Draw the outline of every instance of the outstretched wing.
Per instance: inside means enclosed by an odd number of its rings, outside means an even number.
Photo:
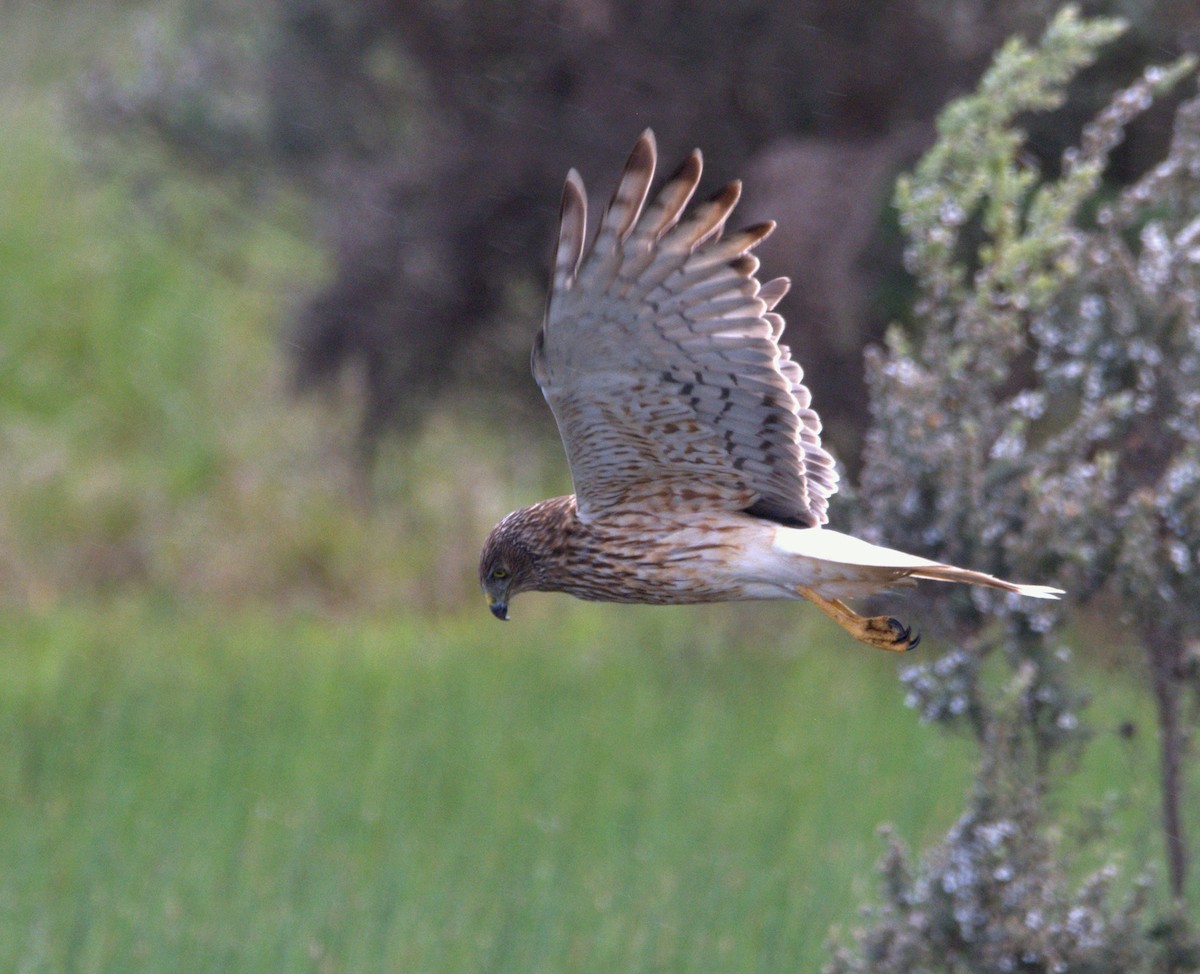
[[[581,518],[615,508],[636,507],[741,510],[802,527],[825,523],[827,499],[836,489],[837,475],[819,437],[821,427],[799,367],[779,341],[784,319],[771,310],[789,289],[782,277],[760,285],[755,275],[760,262],[748,252],[773,230],[772,222],[753,226],[722,239],[724,226],[740,195],[740,183],[731,183],[710,200],[683,213],[701,178],[700,151],[694,151],[649,206],[645,204],[656,166],[655,140],[649,129],[638,140],[590,247],[585,250],[587,197],[580,176],[572,169],[564,189],[554,272],[545,321],[533,348],[533,372],[556,418],[569,461]]]

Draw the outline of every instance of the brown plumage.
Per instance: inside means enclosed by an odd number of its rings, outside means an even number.
[[[507,596],[522,590],[562,592],[585,600],[650,604],[690,604],[728,599],[728,585],[710,580],[711,570],[730,549],[720,528],[699,528],[693,516],[623,510],[608,517],[585,521],[578,516],[574,495],[553,498],[519,510],[505,517],[491,533],[480,562],[480,575],[485,581],[499,567],[508,578]]]
[[[741,190],[736,182],[687,212],[702,171],[700,152],[695,150],[647,206],[656,160],[654,137],[648,130],[639,139],[590,246],[586,246],[586,193],[574,169],[564,187],[553,279],[544,324],[535,341],[531,367],[558,422],[577,493],[516,510],[492,529],[480,559],[480,580],[494,614],[506,619],[510,598],[524,590],[565,592],[589,600],[667,604],[753,599],[807,598],[864,642],[887,649],[909,649],[917,641],[895,619],[859,617],[840,602],[919,577],[984,585],[1034,597],[1057,598],[1059,590],[1010,582],[873,545],[822,527],[838,479],[799,366],[780,340],[785,322],[773,309],[789,288],[784,277],[758,283],[758,260],[749,252],[774,229],[769,222],[721,238]]]

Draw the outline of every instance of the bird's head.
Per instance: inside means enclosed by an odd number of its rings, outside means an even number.
[[[480,585],[487,599],[490,610],[500,620],[508,619],[508,605],[512,598],[520,592],[539,588],[541,579],[540,560],[534,545],[524,529],[527,518],[523,517],[528,509],[512,513],[499,523],[488,536],[482,551],[479,564]]]

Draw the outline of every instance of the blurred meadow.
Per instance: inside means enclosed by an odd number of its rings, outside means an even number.
[[[902,660],[868,651],[800,605],[663,610],[581,605],[560,597],[525,597],[504,627],[488,615],[474,580],[478,546],[495,518],[570,483],[551,424],[505,423],[483,404],[444,402],[407,433],[381,442],[369,472],[360,461],[360,386],[352,373],[319,394],[296,395],[287,350],[288,321],[335,270],[311,200],[294,185],[177,168],[167,149],[93,152],[103,133],[79,120],[79,94],[95,61],[135,65],[150,8],[117,2],[34,4],[0,3],[0,847],[0,969],[25,972],[213,971],[268,972],[815,971],[831,927],[848,927],[873,889],[883,823],[916,845],[946,832],[970,781],[973,747],[920,724],[895,677]],[[1060,800],[1081,833],[1108,817],[1124,859],[1135,868],[1157,856],[1153,719],[1137,673],[1114,651],[1085,663],[1097,739]],[[540,314],[538,297],[514,334],[522,360]],[[1072,640],[1085,659],[1099,623],[1084,620]],[[938,655],[940,634],[927,631],[920,653]],[[903,609],[919,621],[918,594]]]

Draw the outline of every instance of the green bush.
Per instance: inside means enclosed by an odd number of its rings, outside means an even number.
[[[1200,432],[1200,98],[1179,108],[1174,139],[1164,161],[1114,198],[1102,185],[1110,154],[1130,121],[1194,67],[1190,59],[1147,71],[1082,130],[1080,146],[1065,152],[1057,178],[1042,177],[1022,156],[1021,116],[1061,105],[1067,83],[1123,26],[1113,20],[1084,20],[1069,6],[1051,23],[1038,46],[1010,40],[974,93],[951,104],[941,115],[938,142],[897,189],[897,205],[918,292],[916,335],[891,331],[887,351],[868,360],[873,415],[863,480],[862,522],[885,528],[890,542],[1010,577],[1056,581],[1069,589],[1068,603],[1104,593],[1133,624],[1146,649],[1159,706],[1167,877],[1155,900],[1169,919],[1150,928],[1151,879],[1123,879],[1111,865],[1079,881],[1078,852],[1062,841],[1051,795],[1088,740],[1077,676],[1064,646],[1061,610],[983,591],[940,592],[934,617],[957,645],[941,659],[912,666],[904,676],[912,703],[929,720],[969,730],[981,748],[975,788],[956,827],[913,866],[895,845],[884,863],[883,901],[829,969],[834,972],[1183,971],[1200,966],[1193,928],[1186,922],[1185,739],[1180,699],[1200,684],[1184,643],[1200,624],[1200,592],[1191,566],[1200,558]]]

